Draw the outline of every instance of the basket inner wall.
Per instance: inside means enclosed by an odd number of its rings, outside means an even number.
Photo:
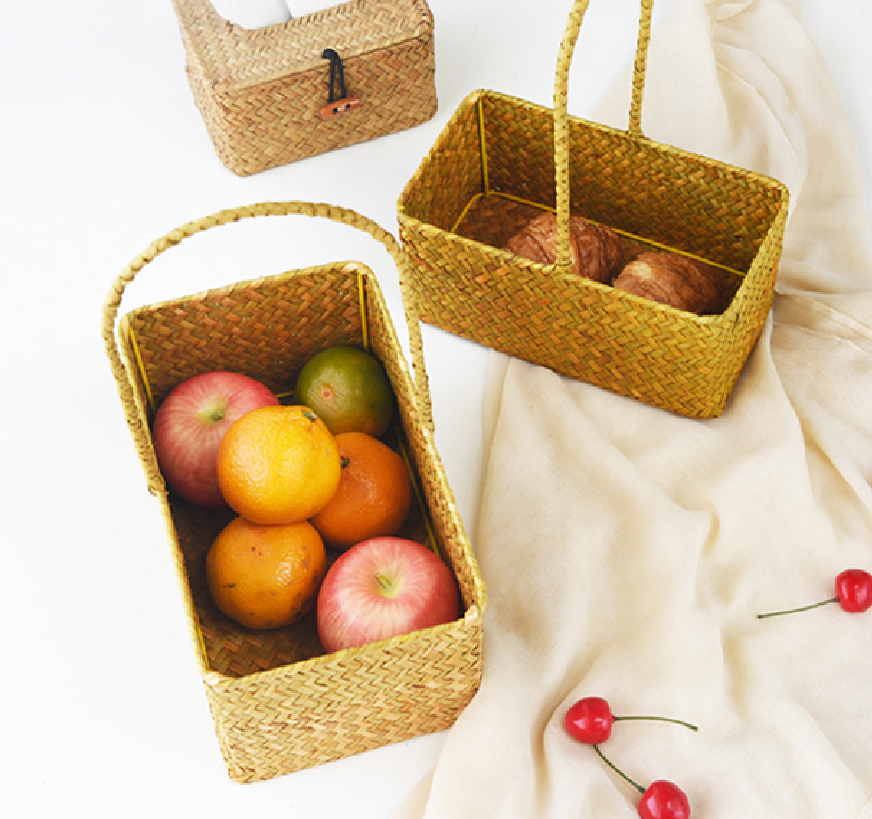
[[[594,123],[570,118],[570,198],[572,211],[640,238],[697,256],[744,273],[749,269],[782,204],[781,186],[757,175]],[[555,208],[552,110],[491,93],[481,99],[490,190]]]
[[[570,194],[572,211],[646,241],[700,257],[741,273],[747,272],[783,206],[782,188],[777,182],[620,131],[570,117]],[[405,191],[401,207],[406,215],[444,231],[452,232],[475,197],[495,194],[519,203],[518,215],[527,207],[556,208],[553,145],[553,113],[550,109],[490,91],[473,94],[460,106]],[[504,225],[491,224],[482,235],[462,235],[501,248],[519,226],[511,217]],[[481,147],[480,134],[484,134],[485,150]]]
[[[341,342],[365,346],[357,264],[288,273],[211,291],[199,295],[141,308],[125,316],[121,324],[124,341],[134,347],[129,356],[140,360],[154,400],[148,404],[156,407],[176,384],[196,374],[223,368],[245,373],[262,381],[288,404],[292,399],[293,386],[304,363],[318,351]],[[168,501],[192,605],[196,614],[208,668],[234,678],[320,656],[324,653],[318,637],[314,612],[286,629],[255,631],[236,624],[216,608],[205,584],[205,556],[212,541],[235,514],[230,511],[204,509],[188,503],[170,491]],[[402,423],[393,430],[392,446],[412,448],[409,459],[418,488],[422,484],[420,443],[414,439],[419,425],[413,420],[411,398],[398,347],[383,301],[369,274],[363,275],[369,348],[383,362],[394,387]],[[432,528],[433,509],[414,504],[400,535],[425,542]],[[456,546],[445,558],[454,566],[460,565]],[[136,343],[129,343],[127,330],[132,331]]]
[[[409,216],[445,231],[451,231],[460,219],[467,205],[485,189],[477,112],[474,103],[466,101],[459,107],[443,130],[432,150],[404,191],[402,208]]]

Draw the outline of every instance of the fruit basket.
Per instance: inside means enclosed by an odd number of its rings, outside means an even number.
[[[788,191],[779,181],[649,140],[641,131],[641,111],[651,19],[651,0],[642,1],[628,128],[625,132],[567,115],[567,76],[588,0],[574,0],[559,51],[552,110],[487,89],[474,92],[456,110],[399,197],[398,218],[411,269],[405,279],[412,291],[423,321],[508,354],[688,417],[712,417],[721,413],[770,310],[788,207]],[[722,313],[701,316],[632,295],[571,273],[569,214],[611,227],[631,243],[678,252],[700,259],[736,278],[737,292]],[[518,228],[543,211],[556,212],[559,239],[556,264],[537,264],[502,248]]]
[[[233,173],[243,176],[406,129],[429,120],[437,111],[433,17],[425,0],[350,0],[328,9],[255,30],[247,30],[220,17],[208,0],[172,0],[185,52],[188,82],[218,157]]]
[[[104,303],[103,338],[126,417],[151,492],[157,496],[165,519],[198,663],[223,756],[232,779],[243,782],[266,779],[449,727],[477,690],[481,672],[482,620],[486,593],[434,443],[426,372],[410,375],[374,273],[360,262],[335,263],[248,281],[136,309],[117,319],[122,296],[130,281],[159,254],[202,231],[253,216],[296,214],[322,217],[355,226],[383,242],[398,264],[403,254],[397,240],[363,216],[341,208],[290,201],[228,210],[183,226],[151,245],[118,277]],[[397,409],[394,433],[406,453],[418,497],[417,513],[410,515],[411,533],[436,549],[453,571],[461,593],[463,614],[457,621],[327,655],[320,644],[313,613],[288,628],[256,632],[237,625],[219,612],[209,597],[204,574],[205,554],[212,540],[233,515],[188,504],[167,488],[155,455],[150,427],[155,408],[174,385],[193,375],[217,369],[231,369],[259,379],[279,396],[292,392],[298,371],[310,356],[337,343],[351,343],[370,351],[383,363],[396,397]],[[411,345],[421,347],[418,323],[410,328]]]

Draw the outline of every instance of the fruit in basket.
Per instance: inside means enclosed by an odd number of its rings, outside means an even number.
[[[659,251],[641,253],[624,267],[612,283],[615,288],[665,304],[681,310],[702,315],[720,312],[722,305],[722,275],[714,268],[700,261],[677,253]]]
[[[577,701],[567,710],[564,720],[566,730],[574,739],[587,744],[598,744],[610,738],[613,723],[622,720],[643,720],[667,722],[684,726],[694,731],[698,730],[696,726],[681,720],[666,717],[654,716],[615,716],[612,712],[609,704],[605,699],[598,697],[586,697]]]
[[[840,573],[835,579],[835,596],[815,603],[791,609],[758,614],[756,618],[761,619],[806,611],[833,603],[838,603],[844,612],[853,613],[862,613],[872,608],[872,574],[860,569],[849,569]]]
[[[316,414],[305,406],[271,406],[254,410],[241,417],[226,432],[218,450],[217,469],[220,490],[228,505],[240,515],[255,523],[264,524],[287,524],[306,520],[321,510],[333,496],[339,484],[341,465],[339,451],[334,437]]]
[[[206,556],[206,579],[212,598],[220,610],[244,626],[256,629],[272,629],[289,625],[311,611],[317,599],[318,590],[327,570],[326,550],[316,530],[306,521],[285,525],[259,525],[237,516],[219,534],[213,542]]]
[[[344,344],[331,347],[319,353],[306,362],[298,376],[295,388],[295,399],[315,411],[334,435],[351,431],[364,432],[375,437],[382,437],[389,428],[393,412],[394,397],[391,385],[383,366],[372,354],[353,346]]]
[[[264,384],[243,374],[224,371],[213,371],[188,378],[173,389],[158,407],[153,426],[153,441],[159,464],[168,484],[188,501],[205,507],[220,508],[226,505],[219,489],[216,466],[218,448],[227,430],[241,416],[254,409],[279,404],[278,399]]]
[[[382,537],[362,541],[344,552],[330,568],[321,586],[316,605],[318,632],[325,650],[329,652],[361,645],[449,622],[460,617],[459,593],[452,571],[439,557],[421,543],[397,537]]]
[[[335,436],[341,459],[341,470],[338,488],[326,506],[310,519],[329,548],[346,549],[358,542],[379,536],[393,535],[397,533],[408,515],[412,498],[412,486],[408,467],[402,456],[377,438],[362,432],[347,432]]]
[[[601,283],[608,283],[617,274],[623,259],[623,249],[620,235],[606,226],[594,223],[576,215],[569,216],[570,243],[570,256],[574,273]],[[558,249],[558,233],[556,215],[549,211],[535,218],[513,236],[506,245],[506,250],[541,264],[553,264],[557,261]]]

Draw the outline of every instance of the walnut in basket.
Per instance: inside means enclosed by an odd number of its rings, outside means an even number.
[[[702,315],[721,312],[724,307],[725,287],[722,274],[716,269],[704,263],[676,253],[664,252],[642,252],[626,265],[612,283],[615,288],[660,302],[682,310]]]
[[[572,272],[602,283],[608,283],[619,270],[624,255],[620,236],[608,227],[593,223],[579,216],[571,215],[569,219]],[[555,213],[546,212],[532,220],[507,242],[505,249],[515,254],[542,264],[554,264],[557,259],[558,233]]]

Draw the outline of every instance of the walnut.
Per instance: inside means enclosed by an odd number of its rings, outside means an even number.
[[[593,223],[579,216],[570,215],[569,219],[570,237],[570,255],[573,272],[590,279],[607,284],[619,270],[623,256],[621,238],[608,227]],[[557,259],[558,234],[556,215],[547,211],[534,219],[511,238],[505,246],[506,250],[541,264],[554,264]]]
[[[701,314],[720,312],[722,308],[722,277],[719,271],[704,263],[676,253],[664,252],[644,252],[628,263],[613,282],[615,288],[660,302],[685,311]]]

